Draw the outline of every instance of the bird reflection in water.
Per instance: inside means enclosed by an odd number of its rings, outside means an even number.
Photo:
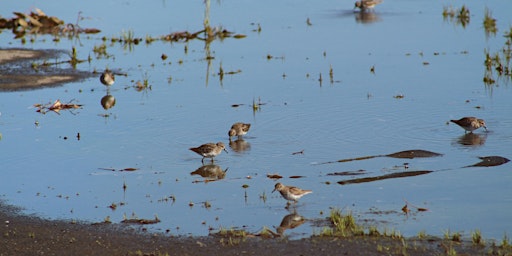
[[[116,101],[115,97],[107,93],[108,94],[101,98],[101,104],[104,109],[107,110],[115,106],[116,102]]]
[[[228,169],[227,167],[224,171],[220,166],[214,164],[210,164],[208,165],[204,165],[195,170],[195,171],[191,172],[191,175],[199,175],[204,178],[205,178],[204,182],[207,182],[220,180],[225,178]]]
[[[378,14],[374,12],[360,11],[361,12],[356,12],[354,13],[355,17],[355,19],[357,23],[368,24],[376,22],[381,21],[381,19]]]
[[[467,133],[457,138],[457,143],[463,146],[477,147],[480,146],[484,145],[486,141],[487,135],[481,135],[473,133]]]
[[[229,145],[232,150],[238,153],[242,153],[243,152],[250,149],[250,143],[241,138],[238,139],[232,142],[230,139]]]
[[[306,219],[302,216],[298,214],[295,212],[291,213],[293,214],[289,214],[284,217],[281,222],[280,226],[276,228],[277,233],[281,236],[282,236],[287,229],[293,229],[305,223]]]

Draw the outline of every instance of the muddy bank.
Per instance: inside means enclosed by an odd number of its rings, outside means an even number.
[[[74,69],[65,61],[57,60],[62,56],[66,55],[66,51],[46,50],[8,49],[0,49],[0,91],[7,91],[30,90],[46,87],[58,86],[63,84],[82,80],[92,76],[93,74]]]
[[[101,224],[79,223],[63,220],[54,221],[46,220],[33,216],[25,216],[20,214],[19,209],[0,203],[0,218],[1,224],[0,255],[277,255],[426,255],[446,255],[450,250],[454,250],[458,255],[510,255],[512,251],[511,247],[505,248],[473,245],[469,242],[455,242],[432,237],[428,237],[420,239],[413,238],[403,239],[384,237],[370,237],[366,236],[343,238],[323,238],[315,237],[298,240],[287,240],[286,238],[268,239],[258,237],[234,238],[216,236],[200,237],[179,237],[168,234],[152,234],[135,231],[136,226],[117,224]]]

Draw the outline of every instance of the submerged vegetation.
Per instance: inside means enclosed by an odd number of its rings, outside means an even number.
[[[209,53],[208,44],[214,40],[223,40],[227,38],[245,38],[245,35],[237,34],[221,27],[211,27],[205,18],[204,28],[194,32],[184,31],[175,32],[159,37],[154,37],[146,35],[145,39],[135,36],[135,32],[131,30],[123,32],[121,37],[104,38],[100,45],[94,47],[93,52],[97,58],[110,58],[107,49],[108,41],[112,44],[121,44],[130,51],[134,45],[138,45],[142,42],[149,44],[158,40],[173,43],[184,43],[194,40],[204,41],[206,53],[205,61],[209,61],[216,58]],[[375,226],[365,227],[357,224],[355,218],[351,213],[343,214],[340,209],[332,209],[328,218],[330,226],[324,228],[318,236],[327,237],[349,237],[353,236],[388,237],[395,239],[402,239],[404,250],[408,247],[400,232],[393,229],[381,231]],[[512,27],[506,35],[507,41],[503,50],[492,54],[486,51],[486,66],[491,75],[484,77],[485,84],[494,84],[493,72],[497,72],[498,76],[510,76],[511,72],[510,67],[512,31]],[[389,157],[401,159],[411,159],[421,157],[431,157],[442,156],[438,153],[421,150],[408,150],[386,155],[379,155],[337,160],[327,163],[338,163],[363,160],[379,157]],[[427,174],[433,172],[428,170],[420,170],[387,174],[374,177],[346,180],[337,182],[342,185],[374,181],[386,179],[408,177]],[[218,233],[221,237],[221,245],[235,245],[243,242],[245,238],[252,235],[243,230],[231,229],[221,229]],[[463,5],[461,9],[446,8],[442,13],[445,18],[455,19],[464,27],[470,22],[469,10]],[[41,114],[50,111],[58,112],[65,109],[80,109],[82,105],[57,101],[53,103],[34,105]],[[152,91],[152,86],[146,73],[141,81],[131,81],[136,91]],[[484,27],[487,33],[492,34],[497,32],[496,20],[491,17],[490,11],[486,10],[486,16],[484,20]],[[153,224],[161,221],[156,215],[154,219],[140,219],[134,216],[130,218],[125,218],[121,223],[142,224]],[[224,71],[221,61],[217,74],[221,83],[225,75],[233,75],[241,73],[240,69],[232,71]],[[264,104],[259,97],[253,99],[251,106],[253,113],[259,112]],[[462,241],[460,232],[452,234],[449,230],[445,234],[446,239],[456,242]],[[74,67],[84,60],[79,60],[75,48],[73,48],[69,63]],[[479,230],[472,233],[473,243],[480,245],[484,243]],[[416,207],[407,203],[401,210],[406,214],[411,213],[411,207],[419,211],[426,211],[426,208]],[[259,235],[263,237],[277,237],[270,229],[264,227]],[[330,84],[334,83],[334,78],[332,64],[329,68]],[[447,251],[449,255],[455,255],[456,252],[451,243]],[[203,208],[210,210],[212,206],[209,201],[202,202]],[[259,197],[266,204],[267,196],[264,191]],[[175,201],[174,195],[173,195],[159,201]],[[109,207],[113,210],[117,209],[118,204],[112,203]],[[507,235],[502,242],[505,246],[509,246]],[[304,155],[304,150],[292,153],[292,155]],[[375,66],[371,66],[370,72],[375,75]],[[169,56],[162,54],[161,59],[166,61]],[[320,73],[318,81],[322,84],[322,73]],[[106,217],[104,221],[110,223],[110,216]],[[394,97],[398,99],[405,97],[401,94]],[[267,54],[267,59],[277,59]],[[76,25],[70,27],[79,29],[77,20]],[[189,207],[193,207],[194,203],[190,200]],[[246,189],[250,185],[244,184],[242,188]],[[423,232],[418,237],[427,237]],[[386,251],[385,247],[381,246],[379,250]],[[407,169],[409,164],[405,163],[403,168]],[[257,32],[262,31],[259,23]],[[183,64],[183,60],[178,60],[179,65]],[[123,186],[123,190],[127,189],[126,182]],[[67,31],[59,29],[59,34]],[[245,190],[245,197],[247,203],[247,190]],[[35,24],[32,20],[27,26]],[[183,48],[188,52],[188,45]],[[311,25],[308,17],[307,24]],[[135,171],[133,170],[124,169],[124,171]],[[29,18],[23,15],[24,20]],[[29,29],[22,26],[25,31]],[[107,94],[108,98],[114,98]],[[278,175],[272,175],[273,179]],[[18,14],[18,19],[22,18]]]
[[[511,64],[512,54],[512,25],[508,31],[504,34],[505,42],[503,47],[496,52],[492,53],[487,49],[484,50],[485,58],[484,62],[485,68],[484,76],[483,80],[484,84],[489,85],[496,84],[496,79],[499,79],[505,83],[509,83],[512,78],[512,68]]]
[[[485,11],[483,25],[485,31],[486,37],[495,36],[498,30],[497,27],[496,23],[496,19],[492,17],[492,14],[490,10],[486,8]]]
[[[449,20],[450,22],[454,22],[459,25],[461,25],[464,29],[470,22],[470,12],[468,8],[464,5],[460,8],[454,8],[451,6],[447,7],[443,7],[443,13],[442,11],[443,19],[445,20]]]

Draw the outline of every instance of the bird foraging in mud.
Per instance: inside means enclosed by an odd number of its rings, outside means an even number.
[[[449,120],[452,122],[458,125],[464,129],[466,134],[467,130],[471,133],[475,130],[480,129],[478,128],[483,127],[486,131],[487,129],[484,119],[479,119],[475,117],[464,117],[458,120]]]
[[[227,153],[229,152],[225,149],[225,147],[224,143],[220,142],[219,142],[215,144],[214,143],[210,143],[204,144],[198,147],[192,148],[190,148],[190,150],[202,156],[203,156],[202,161],[203,165],[204,163],[204,158],[211,158],[212,163],[215,162],[213,158],[220,154],[223,150]]]
[[[248,132],[252,124],[246,123],[237,122],[231,126],[231,128],[228,133],[230,141],[231,139],[231,137],[238,136],[239,138],[244,135]]]

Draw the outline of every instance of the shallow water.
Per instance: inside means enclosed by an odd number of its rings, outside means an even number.
[[[421,231],[440,236],[447,230],[468,236],[477,228],[485,238],[500,239],[511,232],[512,198],[510,163],[488,168],[461,168],[479,162],[478,156],[499,155],[510,159],[512,141],[511,86],[503,81],[491,87],[483,84],[485,49],[496,52],[504,45],[503,33],[509,30],[511,4],[500,0],[466,4],[471,12],[471,23],[465,28],[442,18],[443,7],[458,3],[417,1],[386,2],[377,7],[372,20],[361,21],[351,2],[327,1],[281,1],[267,5],[245,1],[212,1],[209,16],[209,23],[248,37],[241,39],[228,38],[207,43],[198,40],[182,43],[155,42],[130,46],[106,42],[109,58],[96,58],[92,48],[103,44],[101,37],[117,37],[130,30],[138,37],[157,37],[178,31],[200,31],[206,10],[203,1],[161,1],[150,3],[139,1],[90,2],[86,5],[69,4],[63,0],[35,4],[27,0],[5,4],[0,16],[13,17],[12,11],[26,12],[37,6],[49,15],[74,23],[80,10],[87,19],[80,21],[80,26],[100,28],[102,33],[54,43],[51,36],[37,36],[34,43],[22,43],[5,30],[0,34],[2,48],[56,49],[69,50],[74,46],[83,60],[92,55],[92,62],[78,65],[78,69],[91,72],[108,68],[128,76],[118,76],[109,93],[116,98],[116,106],[106,111],[99,102],[108,92],[97,78],[38,91],[0,92],[0,126],[2,155],[0,193],[9,203],[24,207],[26,212],[50,218],[60,218],[98,222],[109,216],[113,222],[120,222],[125,216],[152,219],[156,214],[161,222],[146,228],[178,234],[207,235],[210,228],[244,228],[251,232],[277,227],[288,212],[280,195],[271,193],[276,181],[266,178],[267,174],[277,173],[285,177],[278,182],[315,191],[300,200],[296,212],[310,220],[327,216],[331,207],[355,214],[358,220],[413,236]],[[203,178],[190,173],[202,166],[201,157],[187,149],[207,142],[228,141],[227,133],[231,124],[239,120],[253,124],[245,140],[249,148],[241,153],[230,149],[216,158],[215,164],[227,171],[224,179],[205,183]],[[446,121],[464,116],[477,116],[486,120],[489,131],[477,130],[473,145],[463,145],[464,130]],[[442,153],[442,157],[407,159],[383,157],[340,163],[318,164],[343,159],[386,154],[413,149],[421,149]],[[401,171],[406,162],[410,171],[431,170],[430,174],[349,185],[336,184],[340,180],[383,175]],[[42,115],[32,106],[37,103],[47,103],[58,99],[67,102],[73,100],[84,105],[82,109]],[[486,39],[482,23],[486,6],[497,20],[498,34]],[[297,228],[284,233],[293,238],[308,236],[321,229],[307,222]],[[430,210],[405,215],[400,211],[406,202]],[[366,170],[365,176],[332,176],[328,173]],[[132,87],[136,81],[148,80],[152,88],[139,92]],[[221,80],[218,73],[221,66],[225,72],[242,70]],[[263,103],[256,112],[251,105],[254,101]],[[139,168],[135,171],[119,171],[125,168]],[[333,71],[332,83],[329,76],[330,66]],[[113,203],[119,206],[114,210],[108,207]],[[208,53],[215,58],[207,62]],[[289,176],[304,176],[295,180]]]

